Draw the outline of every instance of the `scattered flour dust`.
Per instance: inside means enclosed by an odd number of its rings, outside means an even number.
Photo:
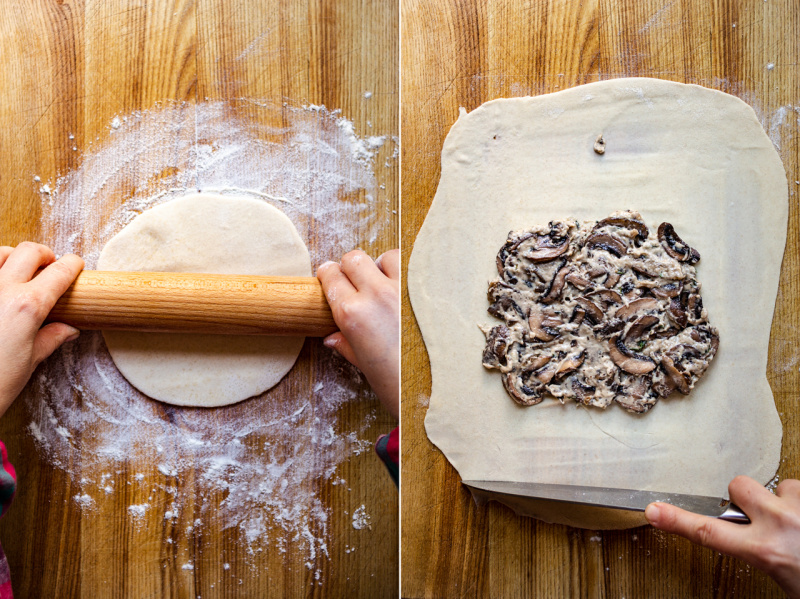
[[[371,448],[371,439],[362,438],[377,416],[373,408],[355,430],[345,430],[339,419],[339,408],[347,402],[375,400],[353,367],[315,340],[308,340],[299,361],[315,359],[316,381],[289,373],[279,387],[292,389],[297,399],[288,402],[267,393],[235,405],[212,409],[174,407],[151,400],[132,387],[117,371],[99,333],[91,332],[57,352],[38,373],[25,395],[32,419],[27,428],[47,461],[68,473],[81,490],[73,499],[89,515],[104,495],[127,483],[143,491],[146,502],[128,506],[129,517],[137,522],[151,509],[166,510],[165,518],[192,532],[203,526],[204,520],[239,529],[238,537],[250,554],[275,548],[285,555],[296,554],[310,568],[328,556],[328,524],[333,515],[319,492],[326,485],[345,481],[336,475],[338,464]],[[59,255],[73,251],[84,257],[88,269],[94,268],[103,245],[142,211],[194,190],[252,197],[276,205],[293,221],[308,247],[314,268],[358,246],[364,237],[373,242],[394,220],[386,192],[376,186],[375,164],[391,163],[396,139],[385,136],[357,137],[351,121],[321,106],[304,107],[240,100],[234,102],[174,103],[112,119],[107,137],[82,156],[81,167],[41,186],[42,216],[39,238]],[[126,463],[157,464],[157,472],[133,472],[126,478]],[[165,492],[171,504],[151,505],[156,489]],[[363,519],[352,521],[355,527],[370,521],[362,506]]]
[[[366,512],[366,507],[362,504],[353,512],[352,519],[352,525],[354,529],[361,530],[367,528],[371,529],[370,516]]]

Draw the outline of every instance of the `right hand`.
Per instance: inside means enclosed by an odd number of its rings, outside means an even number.
[[[648,506],[645,515],[652,526],[684,537],[695,543],[741,559],[762,570],[772,577],[791,598],[800,599],[800,481],[788,479],[781,482],[777,487],[774,495],[754,479],[744,476],[738,476],[729,485],[730,500],[741,508],[751,520],[751,524],[743,525],[695,514],[665,503],[655,503]]]

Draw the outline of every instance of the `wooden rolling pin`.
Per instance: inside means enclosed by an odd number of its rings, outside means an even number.
[[[175,273],[83,271],[49,314],[47,322],[63,322],[83,330],[127,330],[156,332],[312,336],[324,336],[338,330],[318,279],[311,277],[279,277]]]

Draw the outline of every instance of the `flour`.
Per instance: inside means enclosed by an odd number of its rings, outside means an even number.
[[[352,518],[352,524],[353,528],[357,530],[361,530],[367,528],[371,529],[370,518],[366,511],[366,508],[363,504],[354,511]]]
[[[363,438],[376,417],[374,408],[355,430],[344,429],[338,416],[341,405],[355,401],[375,401],[371,392],[361,390],[359,372],[316,340],[307,340],[300,362],[315,356],[316,381],[306,381],[289,373],[284,382],[297,391],[294,401],[278,400],[269,392],[241,403],[212,410],[173,407],[150,400],[135,389],[118,373],[98,332],[84,332],[77,341],[62,348],[37,372],[25,396],[32,417],[27,429],[49,463],[67,472],[81,491],[72,498],[89,517],[98,498],[130,484],[140,497],[127,511],[134,520],[142,519],[147,510],[160,510],[176,530],[194,531],[212,522],[240,530],[239,541],[251,555],[271,547],[286,554],[290,549],[315,569],[317,559],[327,559],[328,526],[332,518],[343,518],[324,503],[321,490],[332,481],[345,483],[336,473],[341,461],[369,450],[377,430]],[[93,269],[103,245],[141,212],[192,190],[251,197],[277,205],[294,223],[308,247],[314,269],[358,246],[371,252],[359,239],[377,239],[391,221],[387,192],[376,187],[374,164],[378,158],[391,161],[394,139],[384,136],[358,137],[350,121],[320,105],[306,108],[240,100],[234,102],[176,103],[112,119],[108,137],[82,156],[81,167],[41,186],[42,210],[39,239],[60,255],[72,251],[84,257],[87,269]],[[130,460],[140,466],[127,479],[125,466]],[[170,498],[167,504],[154,503],[158,489]],[[141,464],[155,464],[153,471],[142,471]]]

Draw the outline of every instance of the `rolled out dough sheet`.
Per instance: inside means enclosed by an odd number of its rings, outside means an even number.
[[[469,114],[463,111],[445,139],[440,183],[410,258],[408,280],[411,302],[429,354],[432,374],[432,394],[425,422],[427,433],[464,479],[556,483],[663,491],[724,497],[731,478],[744,473],[766,484],[774,475],[780,459],[782,428],[766,376],[767,349],[787,228],[787,183],[782,163],[751,108],[733,96],[699,87],[651,79],[633,78],[595,83],[544,96],[490,101]],[[603,411],[549,399],[535,407],[519,407],[505,394],[498,374],[481,366],[484,337],[477,325],[496,322],[487,312],[487,282],[496,276],[495,256],[510,231],[561,218],[599,219],[622,208],[640,211],[651,228],[670,221],[685,241],[701,253],[698,275],[710,321],[720,329],[721,345],[715,361],[689,397],[674,394],[645,415],[634,415],[614,405]],[[589,528],[613,528],[644,524],[643,517],[617,519],[591,513],[551,520]],[[605,141],[605,155],[594,153],[593,145],[601,133]]]
[[[190,194],[143,212],[105,245],[98,261],[98,270],[240,274],[272,276],[311,276],[309,253],[293,224],[280,210],[264,202],[248,198],[233,198],[210,194]],[[176,405],[210,407],[231,404],[261,393],[277,384],[293,366],[304,343],[304,337],[235,336],[187,334],[170,334],[105,331],[103,335],[116,366],[131,384],[150,397]]]

